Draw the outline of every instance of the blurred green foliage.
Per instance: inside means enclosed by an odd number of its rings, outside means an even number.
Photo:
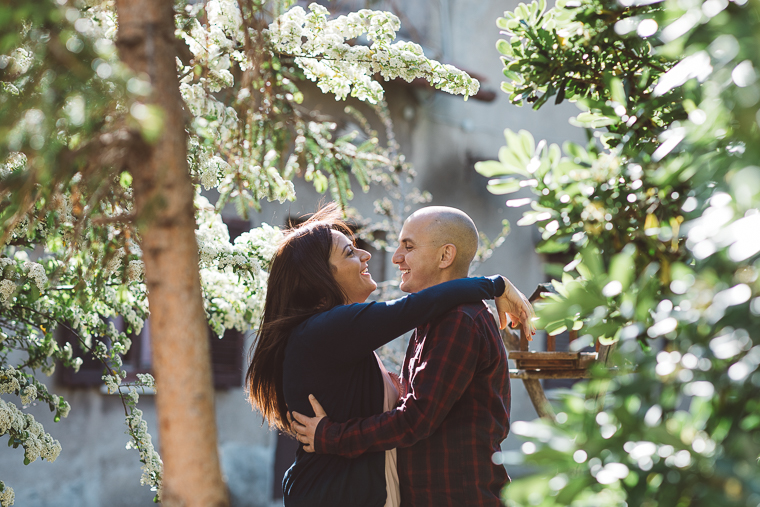
[[[502,462],[528,464],[535,472],[506,488],[504,498],[510,506],[760,506],[760,403],[756,400],[760,381],[760,212],[760,81],[760,2],[753,0],[669,0],[665,1],[561,0],[548,11],[543,1],[520,6],[496,22],[508,39],[498,42],[508,80],[501,86],[514,104],[572,101],[582,110],[571,122],[588,130],[588,146],[537,144],[528,132],[505,132],[507,145],[499,151],[499,160],[479,163],[475,168],[490,179],[489,190],[502,195],[530,187],[536,197],[510,199],[508,206],[531,205],[518,225],[537,224],[543,236],[536,250],[566,259],[562,265],[550,267],[559,295],[538,309],[541,325],[553,334],[582,323],[580,344],[597,340],[616,346],[608,369],[597,364],[594,380],[580,384],[563,396],[556,423],[516,422],[511,430],[525,439],[521,453],[502,453]]]

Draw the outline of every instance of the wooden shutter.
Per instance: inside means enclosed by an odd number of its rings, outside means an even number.
[[[242,386],[242,378],[244,337],[243,333],[236,330],[227,330],[222,338],[218,338],[209,328],[209,338],[211,347],[211,357],[214,385],[215,389],[225,389],[236,388]]]

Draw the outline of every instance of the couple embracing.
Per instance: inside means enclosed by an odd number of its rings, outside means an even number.
[[[286,234],[272,261],[263,316],[246,377],[249,400],[272,426],[295,435],[301,444],[283,482],[285,507],[394,507],[499,506],[499,492],[509,479],[504,468],[491,462],[509,430],[510,390],[507,355],[493,317],[482,300],[495,299],[501,329],[506,326],[506,314],[533,334],[532,309],[524,296],[503,276],[468,278],[469,266],[477,250],[478,238],[474,223],[463,211],[446,207],[428,207],[415,212],[404,223],[393,260],[402,272],[401,289],[410,295],[387,302],[364,302],[377,286],[368,271],[369,253],[356,247],[352,235],[335,205],[329,205]],[[373,350],[413,329],[400,377],[386,370]]]

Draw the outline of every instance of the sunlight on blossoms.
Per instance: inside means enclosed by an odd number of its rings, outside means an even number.
[[[371,77],[379,73],[386,81],[397,78],[410,82],[417,78],[424,78],[437,88],[448,93],[464,95],[465,99],[479,91],[479,82],[455,67],[426,58],[421,47],[415,43],[403,41],[392,43],[400,26],[399,18],[391,13],[364,9],[328,21],[329,10],[313,2],[308,13],[298,5],[276,19],[269,27],[268,34],[274,50],[285,55],[295,56],[295,62],[302,68],[309,79],[316,82],[322,91],[335,93],[336,100],[343,100],[348,94],[361,100],[377,104],[383,97],[383,87]],[[350,45],[346,42],[363,35],[371,42],[369,46],[360,44]]]

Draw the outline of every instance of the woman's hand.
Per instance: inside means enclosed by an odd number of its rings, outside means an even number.
[[[533,308],[527,298],[506,278],[502,277],[505,283],[505,289],[503,294],[495,299],[496,306],[499,319],[500,329],[506,328],[507,324],[507,313],[512,321],[512,328],[516,327],[518,323],[522,326],[529,341],[532,341],[532,336],[535,334],[536,330],[533,320],[535,316]]]
[[[315,413],[315,417],[309,417],[293,411],[291,416],[291,412],[287,413],[291,429],[300,443],[304,445],[304,451],[311,453],[315,452],[314,443],[314,438],[317,426],[322,418],[327,416],[321,405],[313,395],[309,395],[309,400]]]

